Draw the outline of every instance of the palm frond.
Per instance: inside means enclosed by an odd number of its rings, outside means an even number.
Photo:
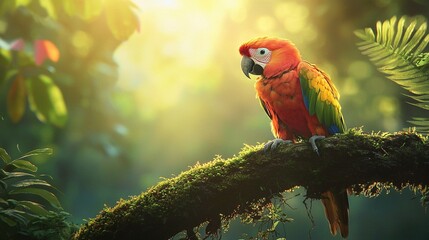
[[[396,16],[383,22],[380,21],[376,23],[376,33],[370,28],[355,31],[355,35],[363,41],[357,43],[359,50],[371,60],[377,67],[379,71],[387,75],[389,79],[395,82],[412,94],[405,95],[417,102],[410,104],[429,111],[429,52],[424,52],[429,42],[429,34],[426,33],[427,25],[426,20],[421,17],[412,17],[402,16],[398,21]],[[414,118],[410,122],[416,126],[419,131],[429,133],[429,118]]]

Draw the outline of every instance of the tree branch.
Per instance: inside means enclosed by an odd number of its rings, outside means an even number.
[[[105,209],[97,216],[84,225],[75,235],[74,239],[106,240],[111,239],[139,239],[143,236],[147,239],[167,239],[184,230],[189,230],[207,221],[214,223],[205,230],[218,229],[220,216],[231,216],[244,212],[247,206],[261,199],[267,199],[296,186],[305,186],[309,197],[318,198],[323,191],[334,188],[352,188],[355,194],[370,194],[379,190],[373,183],[382,183],[400,188],[411,186],[422,189],[429,185],[429,145],[427,140],[414,133],[377,134],[369,135],[353,130],[346,134],[333,136],[319,142],[320,156],[316,156],[307,143],[302,143],[280,146],[272,152],[266,153],[261,149],[262,145],[254,147],[247,146],[238,156],[225,160],[219,158],[202,165],[197,165],[176,177],[161,182],[147,191],[128,200],[120,200],[115,207]]]

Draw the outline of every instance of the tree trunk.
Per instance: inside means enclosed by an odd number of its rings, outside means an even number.
[[[308,197],[317,198],[327,189],[338,188],[350,188],[354,194],[377,194],[380,187],[393,185],[398,188],[410,186],[423,190],[429,183],[429,144],[425,139],[414,133],[376,134],[363,134],[355,129],[348,133],[327,138],[318,142],[320,157],[313,152],[307,142],[295,144],[285,144],[268,153],[263,151],[262,146],[248,146],[237,156],[226,160],[217,159],[202,165],[197,165],[176,177],[165,180],[139,195],[126,200],[120,200],[115,207],[105,209],[97,216],[84,225],[75,235],[74,239],[102,240],[117,239],[167,239],[184,230],[189,230],[207,221],[211,222],[205,231],[214,232],[220,225],[220,216],[229,217],[245,212],[248,205],[262,199],[268,199],[286,190],[299,186],[306,187]]]

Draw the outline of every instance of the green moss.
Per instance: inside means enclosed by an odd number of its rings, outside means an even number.
[[[413,132],[364,134],[361,129],[351,129],[347,133],[330,137],[320,142],[319,146],[321,155],[317,156],[306,142],[289,145],[283,145],[267,154],[262,150],[263,144],[252,146],[245,145],[238,155],[228,159],[217,156],[210,162],[203,164],[198,163],[176,177],[164,180],[140,195],[126,200],[119,200],[116,206],[112,208],[105,207],[101,213],[81,228],[75,239],[127,239],[138,235],[150,238],[168,238],[181,231],[191,229],[208,221],[210,228],[221,226],[217,222],[221,215],[224,222],[238,215],[249,216],[258,216],[271,206],[271,199],[286,190],[292,191],[296,186],[303,186],[308,189],[307,196],[320,199],[320,193],[329,188],[351,188],[354,194],[362,194],[369,197],[376,196],[383,190],[400,189],[404,187],[411,187],[417,191],[422,191],[429,183],[429,165],[429,147],[424,137]],[[340,180],[338,177],[338,171],[342,172]]]

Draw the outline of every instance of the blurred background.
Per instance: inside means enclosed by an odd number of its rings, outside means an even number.
[[[61,191],[59,197],[65,210],[72,214],[72,220],[77,223],[94,216],[106,205],[113,206],[118,199],[138,194],[157,183],[162,178],[176,176],[198,162],[208,162],[217,154],[227,158],[239,152],[244,144],[254,144],[272,139],[269,121],[256,98],[252,80],[246,79],[241,70],[238,46],[252,38],[262,36],[274,36],[290,39],[300,50],[303,58],[325,70],[330,75],[341,94],[343,113],[348,127],[363,127],[364,131],[398,131],[411,126],[406,121],[425,114],[407,103],[403,90],[378,72],[365,56],[361,55],[356,46],[357,39],[352,32],[357,29],[375,26],[376,21],[403,15],[429,17],[429,2],[424,0],[371,0],[353,1],[331,0],[265,0],[215,0],[134,0],[136,7],[131,7],[139,22],[112,27],[112,22],[130,19],[122,16],[130,13],[119,7],[98,11],[96,6],[75,7],[75,14],[55,12],[40,1],[41,5],[8,0],[0,4],[0,38],[8,44],[19,38],[31,43],[34,39],[50,39],[59,48],[60,58],[57,63],[48,62],[43,65],[61,91],[68,111],[67,122],[60,126],[40,121],[28,106],[20,121],[13,122],[7,113],[6,100],[10,83],[2,83],[0,102],[0,146],[15,156],[35,148],[53,147],[54,156],[35,158],[41,172],[53,176],[53,184]],[[375,200],[357,196],[350,196],[350,239],[427,239],[429,235],[429,215],[419,201],[419,196],[406,190],[399,192],[384,193]],[[302,189],[291,194],[285,212],[295,221],[278,228],[290,239],[331,239],[320,201],[313,202],[312,212],[315,223],[313,227],[303,203],[305,191]],[[240,224],[235,220],[222,239],[237,239],[246,234],[253,236],[258,228]],[[9,2],[15,2],[15,10],[5,11]],[[58,9],[59,4],[70,4],[71,0],[53,4],[51,9]],[[105,0],[116,2],[120,6],[125,5],[123,0]]]

